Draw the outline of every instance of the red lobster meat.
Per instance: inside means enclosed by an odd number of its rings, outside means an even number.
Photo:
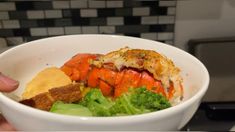
[[[127,47],[116,51],[114,51],[104,55],[96,54],[78,54],[73,57],[62,66],[61,69],[63,71],[74,81],[78,82],[82,82],[89,87],[96,87],[100,88],[103,94],[107,96],[117,97],[126,92],[130,88],[142,87],[143,86],[152,91],[161,94],[169,99],[178,98],[178,97],[182,98],[183,92],[182,85],[182,80],[179,74],[179,68],[175,67],[172,61],[167,58],[156,52],[151,50],[133,49]]]

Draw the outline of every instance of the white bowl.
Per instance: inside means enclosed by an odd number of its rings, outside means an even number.
[[[10,123],[18,130],[179,130],[189,121],[197,109],[208,87],[209,81],[209,75],[207,70],[203,64],[197,59],[184,51],[169,45],[154,41],[131,37],[108,35],[74,35],[68,36],[55,37],[34,41],[20,45],[5,52],[0,55],[0,71],[20,81],[20,87],[12,93],[20,96],[27,82],[41,70],[50,66],[60,66],[77,53],[81,52],[98,53],[106,53],[127,46],[131,48],[138,48],[155,50],[163,54],[172,60],[181,70],[181,74],[184,81],[184,99],[182,103],[167,109],[146,114],[132,116],[114,117],[85,117],[61,115],[47,112],[32,108],[21,104],[1,93],[0,94],[0,102],[1,112]]]

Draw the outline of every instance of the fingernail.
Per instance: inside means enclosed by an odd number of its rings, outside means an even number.
[[[6,88],[4,90],[6,89],[8,91],[9,89],[9,91],[18,87],[19,83],[19,82],[8,77],[1,73],[0,74],[0,85],[5,85]]]

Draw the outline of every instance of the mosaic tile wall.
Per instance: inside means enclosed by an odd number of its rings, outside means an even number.
[[[153,0],[151,1],[145,0],[81,0],[48,1],[22,1],[12,0],[10,1],[0,2],[0,42],[5,41],[8,46],[16,45],[33,40],[53,36],[75,34],[114,34],[132,36],[162,41],[173,45],[174,33],[174,28],[176,9],[176,0]]]

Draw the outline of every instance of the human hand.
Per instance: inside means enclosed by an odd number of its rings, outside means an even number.
[[[19,86],[19,82],[12,79],[4,75],[0,72],[0,91],[3,92],[10,92],[14,90]],[[0,131],[11,131],[15,130],[6,120],[1,114],[0,116]]]

